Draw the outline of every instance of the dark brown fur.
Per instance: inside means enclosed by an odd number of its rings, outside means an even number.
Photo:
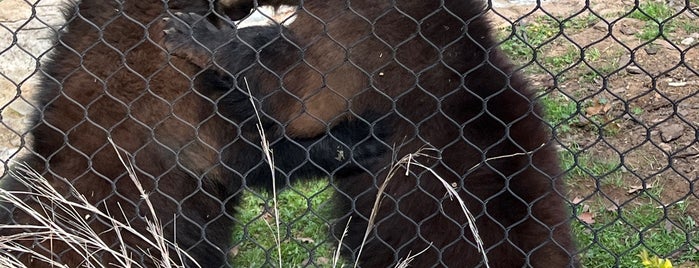
[[[208,48],[217,48],[213,56],[177,31],[171,31],[164,43],[172,52],[202,66],[212,60],[222,66],[225,72],[248,77],[257,96],[265,96],[262,110],[284,125],[286,134],[292,136],[315,135],[340,122],[358,120],[368,111],[381,116],[370,122],[390,124],[390,138],[386,139],[386,145],[399,145],[393,154],[400,157],[428,146],[438,149],[441,160],[421,160],[455,187],[477,219],[477,225],[492,267],[567,267],[576,265],[574,244],[572,240],[558,159],[546,126],[542,121],[541,106],[535,103],[525,80],[497,47],[479,0],[419,1],[387,1],[307,0],[288,30],[278,31],[278,27],[262,27],[252,30],[209,31],[195,24],[194,37]],[[392,267],[400,260],[427,249],[410,264],[414,267],[476,267],[482,262],[459,204],[445,196],[446,191],[430,172],[413,167],[411,176],[397,175],[388,185],[376,218],[376,225],[359,260],[362,267]],[[340,222],[335,225],[336,234],[341,234],[347,220],[353,216],[342,248],[350,258],[356,258],[379,186],[384,180],[393,156],[387,153],[380,164],[374,166],[371,173],[338,178]],[[246,69],[255,52],[234,42],[237,35],[252,34],[248,31],[258,31],[259,58],[266,68]],[[251,1],[233,1],[242,5]]]
[[[159,220],[165,227],[165,236],[191,255],[203,267],[226,267],[228,249],[232,248],[231,231],[235,206],[238,202],[244,178],[249,186],[271,184],[267,164],[263,161],[259,135],[255,126],[254,111],[246,94],[231,87],[225,78],[178,58],[168,56],[165,50],[156,44],[162,36],[161,19],[176,11],[211,15],[210,6],[217,5],[206,0],[131,1],[84,0],[68,7],[66,29],[58,38],[58,45],[44,67],[37,101],[41,110],[30,127],[34,140],[30,155],[20,160],[39,172],[61,193],[69,197],[68,184],[87,197],[89,202],[144,234],[148,234],[145,218],[152,217],[112,146],[107,142],[109,137],[126,153],[156,210]],[[265,125],[272,140],[278,169],[295,177],[318,176],[332,171],[347,172],[348,160],[333,160],[337,153],[350,147],[341,147],[335,138],[351,147],[356,135],[364,141],[369,126],[348,124],[348,132],[339,127],[332,138],[321,134],[319,138],[291,141],[279,136],[274,125]],[[98,254],[94,260],[86,260],[57,240],[21,241],[36,252],[73,268],[87,262],[106,264],[116,263],[105,254]],[[159,258],[158,250],[146,244],[136,236],[123,233],[125,243],[133,260],[147,267],[154,267],[147,253]],[[92,215],[88,219],[92,228],[115,250],[119,250],[118,238],[106,219]],[[0,215],[3,223],[36,224],[30,217],[4,203]],[[13,176],[3,177],[2,188],[9,190],[24,190]],[[23,253],[19,259],[31,267],[41,267],[45,265]],[[5,228],[0,234],[9,235],[18,231]],[[368,146],[369,154],[381,153]],[[315,161],[311,164],[306,158],[307,154]],[[219,22],[212,14],[212,22]]]
[[[238,131],[232,124],[227,130],[213,127],[218,123],[205,123],[197,130],[192,127],[202,123],[202,115],[213,113],[215,107],[198,95],[190,91],[190,78],[200,69],[174,58],[169,65],[167,55],[156,45],[143,39],[160,31],[147,25],[166,13],[161,1],[126,1],[122,6],[115,1],[93,1],[85,0],[69,10],[66,32],[59,37],[60,43],[44,68],[46,74],[37,97],[43,110],[33,127],[35,155],[28,158],[34,168],[53,184],[59,186],[62,178],[66,178],[80,192],[86,194],[91,203],[103,206],[119,219],[131,222],[137,230],[145,230],[145,223],[138,215],[148,215],[146,211],[137,211],[139,195],[107,140],[110,136],[116,145],[131,153],[136,164],[137,174],[148,192],[152,192],[158,182],[165,182],[173,186],[151,195],[152,201],[158,205],[160,220],[169,227],[165,231],[173,234],[173,217],[179,206],[165,195],[181,200],[190,195],[194,197],[182,203],[182,207],[196,207],[197,215],[187,215],[198,220],[220,214],[221,204],[194,191],[200,182],[190,177],[207,177],[211,174],[226,173],[220,166],[217,153],[204,144],[221,149],[223,141],[232,140]],[[75,268],[85,260],[54,240],[32,245],[34,250]],[[208,9],[208,1],[171,1],[173,9],[204,14]],[[221,229],[219,233],[209,236],[211,243],[199,248],[203,252],[217,251],[216,247],[224,243],[227,228],[216,227],[227,223],[216,222],[211,229]],[[193,234],[202,228],[182,220],[177,222],[177,230],[189,229]],[[107,230],[108,226],[93,220],[92,227],[99,232]],[[104,235],[107,242],[117,248],[116,237],[113,233]],[[135,246],[142,244],[135,237],[126,235],[127,244]],[[15,214],[14,221],[24,223],[30,221],[22,214]],[[204,185],[212,195],[222,195],[214,187]],[[147,257],[135,253],[138,262],[147,262]],[[122,205],[127,219],[121,218],[118,204]],[[186,162],[185,170],[176,168],[178,162]],[[135,21],[130,20],[121,14],[130,14]],[[179,133],[175,137],[163,133]],[[211,184],[229,183],[222,180]],[[37,261],[31,267],[41,267]]]

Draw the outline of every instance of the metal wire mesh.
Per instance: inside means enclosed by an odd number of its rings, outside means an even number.
[[[183,250],[204,267],[349,266],[358,258],[362,267],[394,266],[417,254],[411,263],[417,267],[487,267],[459,203],[447,195],[447,188],[455,190],[474,215],[490,267],[573,266],[578,259],[582,267],[626,267],[640,264],[642,251],[690,268],[699,263],[697,169],[697,109],[699,105],[698,1],[559,1],[528,3],[489,1],[481,12],[476,1],[439,1],[418,4],[410,1],[304,1],[291,18],[280,10],[260,9],[263,27],[229,22],[248,8],[243,1],[83,1],[77,6],[50,0],[0,0],[0,81],[0,156],[4,167],[2,189],[17,191],[30,205],[65,229],[92,228],[99,243],[78,242],[77,251],[57,230],[47,229],[44,238],[26,237],[19,243],[32,251],[72,266],[113,264],[127,266],[120,256],[147,267],[158,265],[149,256],[164,259]],[[36,219],[3,204],[1,252],[33,267],[44,261],[15,248],[17,230],[37,232]],[[25,188],[10,178],[33,173],[19,167],[23,162],[46,178],[68,202],[94,204],[95,210],[78,205],[74,210],[61,208],[59,197],[26,197]],[[145,233],[156,216],[167,241],[164,253],[129,228]],[[261,142],[269,139],[275,164],[273,173]],[[173,256],[174,264],[194,265]],[[335,258],[339,246],[345,258]]]

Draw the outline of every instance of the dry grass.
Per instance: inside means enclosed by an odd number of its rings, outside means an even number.
[[[192,260],[186,253],[178,249],[177,245],[165,239],[161,225],[156,216],[154,206],[149,200],[148,195],[142,187],[130,163],[126,159],[130,156],[122,157],[125,152],[112,142],[123,164],[147,205],[154,220],[148,222],[147,234],[143,234],[126,223],[116,220],[108,211],[104,212],[88,202],[84,196],[73,188],[70,188],[71,193],[78,201],[70,201],[52,187],[50,183],[34,170],[27,166],[20,165],[12,175],[29,188],[28,192],[13,192],[0,189],[0,200],[11,203],[22,211],[31,215],[38,224],[32,225],[10,225],[0,226],[0,229],[13,229],[17,234],[0,238],[0,267],[25,267],[13,256],[17,253],[32,254],[37,260],[61,267],[65,266],[33,251],[18,242],[28,240],[44,240],[48,239],[67,243],[74,251],[82,254],[86,261],[99,267],[143,267],[131,260],[127,246],[121,238],[124,232],[137,237],[150,247],[159,249],[159,258],[151,256],[160,268],[180,267],[184,257]],[[398,176],[401,168],[406,169],[404,176],[409,176],[411,168],[418,167],[429,171],[440,181],[450,196],[457,199],[469,221],[470,228],[482,253],[482,243],[479,238],[473,217],[455,190],[433,170],[417,161],[422,157],[433,158],[427,148],[414,153],[406,155],[393,165],[386,179],[379,189],[364,238],[364,244],[374,226],[376,214],[386,187],[393,177]],[[119,249],[115,250],[100,238],[90,227],[85,216],[85,212],[108,219],[121,243]],[[273,175],[274,167],[272,153],[263,131],[260,129],[265,156]],[[50,201],[50,203],[40,203],[38,209],[30,205],[20,197],[28,195]],[[276,225],[276,240],[278,245],[279,267],[283,267],[281,255],[279,219],[275,219]],[[106,265],[101,264],[97,256],[107,253],[119,263]],[[430,247],[414,255],[409,255],[395,267],[408,267],[411,261]],[[340,251],[343,235],[333,258],[333,267],[337,267],[340,256]],[[169,248],[175,248],[178,254],[173,260],[169,255]],[[274,200],[275,218],[278,213],[278,205]],[[272,191],[276,198],[276,185]],[[487,255],[482,255],[487,265]],[[363,249],[362,245],[359,256]]]
[[[381,204],[383,194],[390,181],[397,175],[399,170],[405,168],[405,176],[410,176],[410,170],[411,166],[419,167],[431,173],[444,187],[450,198],[456,198],[460,205],[464,214],[467,218],[471,232],[473,236],[479,251],[482,255],[486,267],[489,267],[489,262],[475,224],[475,218],[466,206],[463,200],[452,186],[431,168],[417,161],[418,158],[437,158],[429,154],[429,152],[437,152],[437,149],[430,149],[422,148],[416,152],[404,156],[392,165],[386,178],[379,188],[377,194],[364,237],[357,258],[361,256],[364,246],[369,235],[374,226],[376,215]],[[411,261],[429,248],[429,247],[415,255],[409,255],[402,261],[395,267],[407,267]],[[359,263],[355,263],[354,267],[356,268]]]
[[[273,204],[276,233],[274,238],[276,243],[279,263],[279,267],[283,267],[282,262],[281,236],[278,204],[275,168],[273,156],[273,152],[271,148],[265,132],[262,126],[261,118],[257,109],[253,95],[250,90],[248,82],[246,77],[243,77],[248,93],[249,99],[255,112],[255,115],[258,121],[257,127],[261,140],[261,146],[264,152],[263,153],[271,173]]]
[[[146,253],[158,267],[167,268],[181,267],[184,259],[194,260],[174,243],[165,239],[162,227],[156,215],[154,207],[136,176],[130,163],[125,161],[117,145],[112,143],[129,175],[149,208],[152,220],[147,222],[147,234],[132,227],[128,222],[122,222],[114,218],[109,211],[102,211],[88,201],[83,194],[69,186],[70,195],[76,198],[76,202],[69,200],[36,171],[25,165],[19,165],[9,174],[27,187],[29,191],[8,191],[0,188],[0,201],[11,203],[19,210],[31,216],[35,224],[25,225],[1,225],[0,229],[7,230],[14,235],[0,237],[0,267],[26,267],[15,258],[18,253],[29,254],[36,260],[58,267],[66,267],[65,265],[33,251],[20,243],[22,241],[62,241],[73,251],[85,259],[85,267],[144,267],[132,259],[128,247],[136,245],[127,245],[123,238],[124,233],[138,238],[141,247],[155,248],[159,251],[157,257]],[[120,243],[117,250],[99,236],[103,233],[98,233],[89,226],[90,215],[106,219],[113,228],[109,231],[114,233]],[[106,254],[117,263],[104,264],[100,260]],[[169,256],[173,248],[177,256]],[[38,200],[50,200],[45,203]],[[25,200],[27,195],[31,201]],[[65,181],[66,185],[71,185]]]

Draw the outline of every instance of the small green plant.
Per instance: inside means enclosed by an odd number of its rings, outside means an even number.
[[[661,22],[672,16],[674,12],[672,8],[662,2],[651,1],[647,1],[640,4],[637,9],[632,12],[629,17],[645,21],[652,21]]]
[[[542,55],[541,58],[543,58],[544,64],[542,66],[553,73],[559,73],[568,68],[574,64],[580,61],[581,53],[579,48],[573,45],[562,45],[566,47],[565,52],[559,55]]]
[[[682,29],[686,32],[688,33],[697,32],[699,31],[699,25],[695,20],[685,19],[679,23],[679,24]]]
[[[595,24],[600,21],[599,17],[592,14],[589,14],[585,16],[577,16],[568,20],[566,20],[563,24],[564,29],[583,30]]]
[[[660,36],[661,32],[661,26],[663,29],[663,33],[671,31],[675,27],[673,23],[669,23],[668,19],[675,14],[672,8],[664,3],[652,1],[647,1],[641,4],[628,16],[631,18],[637,19],[645,21],[645,25],[641,31],[636,35],[642,40],[652,40]]]
[[[602,56],[602,52],[601,54],[600,50],[595,47],[590,47],[584,50],[584,59],[589,62],[598,61]]]
[[[540,52],[545,44],[551,42],[556,36],[560,35],[560,30],[559,23],[550,17],[541,16],[535,18],[532,22],[522,23],[518,23],[513,27],[511,26],[507,27],[500,32],[500,38],[504,41],[499,47],[516,62],[521,64],[532,60],[535,53],[535,51]]]

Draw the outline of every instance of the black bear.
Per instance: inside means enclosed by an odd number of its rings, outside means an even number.
[[[156,208],[156,215],[165,227],[164,232],[167,239],[174,242],[203,267],[226,267],[235,210],[243,185],[271,186],[271,174],[264,160],[253,106],[246,91],[235,89],[227,77],[180,59],[169,56],[166,50],[156,44],[163,30],[160,21],[173,12],[190,12],[204,16],[214,24],[221,24],[219,15],[227,12],[224,5],[209,0],[124,1],[82,0],[66,7],[66,23],[48,60],[42,65],[42,75],[36,101],[38,110],[29,129],[33,139],[31,154],[19,160],[40,173],[62,194],[70,196],[68,184],[86,197],[89,202],[145,234],[149,233],[146,220],[152,217],[108,138],[124,152]],[[371,137],[368,123],[347,121],[322,134],[299,135],[293,140],[284,136],[276,124],[262,124],[271,140],[280,184],[294,178],[324,176],[331,172],[347,175],[363,171],[362,167],[383,153],[381,143]],[[108,220],[82,211],[94,232],[100,235],[108,246],[119,250],[121,238],[134,262],[145,267],[156,267],[150,256],[161,257],[154,246],[143,242],[138,236],[127,233],[117,236]],[[109,265],[117,262],[98,250],[96,255],[86,258],[80,255],[81,247],[75,248],[50,238],[30,241],[18,241],[38,255],[74,267],[91,264]],[[1,223],[37,224],[31,217],[7,203],[3,203],[0,212]],[[2,178],[2,189],[20,191],[27,190],[12,175]],[[30,267],[53,267],[29,254],[19,254],[18,259]],[[0,233],[5,236],[23,232],[6,225]]]
[[[344,254],[364,267],[391,267],[411,254],[422,253],[409,263],[415,267],[483,267],[483,261],[459,204],[446,196],[446,190],[433,174],[438,174],[455,188],[473,214],[491,267],[569,267],[577,265],[558,159],[550,134],[542,120],[542,107],[535,102],[525,80],[498,48],[481,0],[405,1],[373,0],[306,0],[297,11],[295,21],[287,27],[274,26],[238,29],[231,27],[215,27],[196,14],[181,14],[167,21],[163,44],[172,54],[220,74],[246,78],[254,95],[261,100],[263,111],[291,137],[314,136],[347,122],[360,121],[391,130],[383,140],[386,145],[397,145],[393,154],[388,153],[366,173],[341,175],[338,179],[337,211],[341,220],[334,226],[338,239],[350,217],[348,235],[343,241]],[[379,186],[386,180],[387,168],[395,157],[415,152],[427,146],[437,149],[438,158],[423,161],[432,172],[411,168],[409,176],[396,176],[387,186],[378,209],[373,208]],[[239,13],[255,5],[250,0],[228,0],[229,8]],[[377,215],[366,244],[362,242],[372,212]],[[258,1],[262,4],[301,4],[290,1]],[[363,254],[357,255],[363,243]]]

